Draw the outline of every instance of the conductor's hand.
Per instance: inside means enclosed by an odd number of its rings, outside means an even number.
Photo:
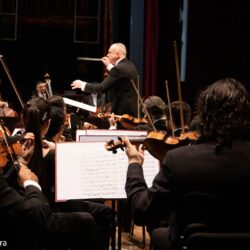
[[[105,66],[108,66],[110,63],[110,61],[108,57],[102,57],[101,60]]]
[[[80,80],[74,80],[71,84],[72,89],[75,89],[80,88],[81,90],[82,86],[82,85],[84,82]]]
[[[129,164],[134,163],[140,163],[138,164],[142,165],[144,161],[144,149],[142,148],[142,144],[140,147],[136,147],[136,146],[131,144],[130,140],[127,138],[129,137],[125,137],[124,142],[123,140],[126,149],[125,150],[128,157],[128,162]]]
[[[38,183],[38,177],[25,165],[21,164],[20,169],[18,175],[18,182],[21,187],[23,187],[23,185],[25,181],[30,180],[34,181]]]

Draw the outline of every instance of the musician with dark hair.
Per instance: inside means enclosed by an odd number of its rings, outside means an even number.
[[[190,128],[190,124],[192,113],[191,107],[188,103],[183,101],[180,104],[180,101],[174,101],[170,103],[170,107],[171,109],[170,111],[169,106],[168,104],[165,110],[166,110],[167,122],[169,130],[169,132],[173,134],[174,136],[179,137],[182,131],[183,133],[188,132]],[[172,123],[170,117],[170,113],[171,111],[172,119]],[[183,123],[182,125],[182,120],[181,115],[183,118]],[[179,106],[182,105],[182,107]]]
[[[158,96],[149,96],[149,97],[145,99],[144,104],[141,108],[142,116],[149,122],[146,124],[141,124],[137,126],[136,127],[137,130],[144,130],[151,131],[155,129],[157,131],[166,131],[168,130],[167,125],[167,118],[165,108],[166,110],[166,103]]]
[[[151,187],[147,187],[143,173],[143,166],[144,155],[142,149],[138,150],[126,138],[125,143],[129,163],[125,188],[135,224],[146,224],[151,237],[154,250],[181,249],[181,236],[186,225],[192,223],[203,223],[209,228],[219,231],[238,232],[242,230],[250,231],[250,207],[246,202],[250,188],[250,170],[249,166],[250,158],[250,96],[245,87],[238,80],[227,78],[215,82],[200,93],[196,103],[196,112],[199,118],[199,141],[195,144],[181,147],[168,151],[163,159],[159,172],[154,179]],[[161,224],[162,219],[168,217],[169,226],[167,227]]]
[[[25,160],[30,158],[34,150],[34,145],[33,140],[35,136],[31,133],[27,133],[24,138],[24,142],[22,148],[22,156],[18,160],[18,164],[14,162],[11,164],[16,164],[16,168],[12,175],[15,180],[16,185],[10,184],[10,177],[2,170],[8,166],[3,163],[4,152],[1,150],[0,183],[0,224],[1,222],[0,233],[1,238],[0,241],[2,246],[7,249],[23,250],[44,249],[69,249],[82,249],[103,250],[101,238],[97,225],[93,217],[88,213],[78,212],[58,213],[52,211],[48,199],[44,196],[43,191],[36,174],[27,167]]]
[[[47,82],[44,80],[40,80],[36,82],[36,87],[32,94],[31,98],[37,97],[41,97],[45,99],[48,99],[49,95],[49,93],[47,87]]]
[[[40,182],[44,193],[48,199],[53,210],[63,212],[70,213],[74,212],[78,213],[88,213],[93,216],[98,226],[99,232],[102,236],[101,238],[103,243],[108,247],[111,234],[112,224],[114,219],[112,208],[102,203],[91,201],[73,200],[62,203],[55,202],[55,143],[44,140],[44,136],[47,134],[51,120],[51,111],[53,116],[55,106],[52,110],[49,101],[39,97],[37,97],[32,99],[24,106],[22,114],[26,132],[31,132],[35,134],[34,152],[27,165],[39,176]],[[60,121],[62,124],[62,111],[57,124],[55,124],[53,120],[53,129],[58,128],[60,131]],[[74,229],[74,220],[68,222],[69,231]],[[98,234],[93,236],[91,237],[98,237]],[[49,138],[47,139],[53,140],[53,138]],[[67,227],[67,223],[63,226]]]

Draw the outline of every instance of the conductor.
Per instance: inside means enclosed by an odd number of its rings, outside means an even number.
[[[126,58],[127,52],[125,45],[121,43],[115,43],[110,46],[107,55],[101,58],[101,60],[106,67],[108,72],[108,76],[100,83],[88,83],[84,81],[78,79],[73,81],[71,84],[72,89],[76,89],[79,88],[83,91],[90,93],[107,93],[108,100],[111,104],[112,112],[117,115],[121,115],[126,114],[137,117],[137,95],[133,85],[133,81],[136,85],[138,77],[138,73],[135,65]]]

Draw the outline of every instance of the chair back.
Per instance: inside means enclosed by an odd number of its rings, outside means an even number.
[[[225,232],[207,227],[206,225],[198,223],[188,224],[185,230],[184,234],[182,237],[182,249],[185,250],[241,250],[250,249],[250,232]]]
[[[182,228],[181,243],[182,249],[193,250],[235,250],[250,249],[250,222],[249,208],[242,197],[231,195],[231,197],[223,197],[221,196],[203,193],[194,192],[186,195],[185,200],[186,208],[185,206],[186,212],[182,218]]]

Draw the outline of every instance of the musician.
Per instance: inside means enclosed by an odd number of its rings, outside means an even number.
[[[55,147],[52,142],[45,141],[44,138],[48,131],[51,120],[50,121],[51,107],[49,101],[39,97],[37,97],[30,100],[24,107],[22,114],[26,131],[29,131],[35,134],[34,152],[28,163],[29,167],[40,177],[40,182],[44,193],[48,199],[53,210],[54,211],[67,212],[83,212],[91,214],[94,218],[102,235],[102,241],[106,246],[108,248],[113,220],[113,212],[111,208],[104,204],[91,201],[69,201],[62,203],[55,203]],[[60,130],[60,125],[55,127]],[[71,226],[74,226],[73,220]]]
[[[248,196],[250,187],[250,170],[249,166],[250,158],[250,120],[249,116],[250,108],[250,96],[245,87],[238,80],[227,78],[215,82],[200,93],[196,103],[196,110],[199,117],[199,143],[174,149],[167,152],[162,162],[159,172],[154,179],[152,186],[148,188],[144,180],[142,164],[144,159],[143,150],[138,150],[129,141],[125,139],[127,157],[129,164],[125,189],[132,209],[136,224],[146,223],[151,236],[152,243],[155,250],[182,249],[180,245],[182,231],[187,223],[202,223],[219,231],[223,228],[234,232],[238,232],[243,229],[249,232],[250,224],[249,206],[245,203]],[[169,227],[163,227],[160,222],[165,216],[169,216]],[[191,201],[188,197],[192,197]]]
[[[0,230],[2,248],[19,250],[28,249],[41,249],[46,246],[46,249],[62,249],[61,247],[72,245],[78,249],[82,249],[103,250],[97,226],[92,216],[86,213],[54,213],[52,212],[47,199],[42,192],[41,187],[38,182],[38,177],[24,164],[20,162],[20,168],[18,172],[18,177],[17,182],[23,191],[21,193],[11,187],[0,172],[0,221],[1,225]]]
[[[153,131],[153,130],[160,131],[167,131],[168,129],[167,125],[166,106],[165,102],[159,97],[157,96],[150,96],[145,100],[143,104],[144,104],[141,111],[141,115],[143,118],[141,124],[140,122],[136,123],[135,121],[134,125],[130,129],[140,130]],[[117,120],[114,113],[111,113],[109,119],[108,118],[109,124],[109,129],[112,130],[117,129]]]
[[[107,111],[108,112],[110,110],[105,110],[106,106],[107,104],[108,106],[106,94],[104,93],[84,93],[82,100],[83,103],[93,106],[96,106],[98,110],[96,111],[99,112],[103,112]],[[93,112],[88,111],[84,110],[78,110],[80,111],[76,113],[78,113],[82,116],[87,118],[93,116]]]
[[[55,106],[51,106],[50,109],[50,125],[46,134],[45,137],[46,140],[51,141],[55,143],[61,142],[65,142],[66,140],[64,136],[63,135],[65,120],[65,114],[61,108]]]
[[[137,115],[137,95],[132,83],[131,80],[133,80],[135,84],[137,83],[138,73],[135,65],[126,58],[127,52],[125,45],[121,43],[113,43],[108,50],[108,54],[101,59],[107,70],[110,74],[100,83],[88,83],[84,81],[80,80],[74,80],[71,84],[72,89],[76,89],[79,88],[83,91],[87,93],[107,93],[108,100],[111,104],[112,110],[110,111],[117,115],[121,115],[126,114],[136,117]]]
[[[166,107],[166,103],[158,96],[149,96],[144,102],[144,107],[142,107],[142,116],[149,122],[146,124],[137,125],[136,130],[145,130],[150,131],[154,130],[154,128],[158,131],[168,131],[167,122]],[[152,125],[148,117],[148,114],[150,117],[154,127],[152,127]]]
[[[167,104],[166,111],[167,118],[167,123],[169,130],[170,133],[174,132],[173,133],[173,135],[177,137],[180,136],[180,135],[182,131],[181,116],[180,107],[180,102],[178,101],[174,101],[170,103],[171,111],[172,118],[173,124],[171,123],[169,106]],[[182,105],[183,125],[183,132],[187,132],[190,130],[190,126],[192,111],[191,107],[187,102],[181,101]]]
[[[36,88],[33,92],[31,98],[35,97],[39,97],[37,96],[44,98],[44,99],[48,99],[49,95],[49,93],[47,87],[47,82],[44,80],[40,80],[36,82]]]
[[[81,120],[80,119],[76,114],[67,112],[67,107],[62,96],[57,95],[53,95],[48,98],[48,102],[49,101],[51,107],[57,107],[61,109],[64,112],[65,118],[64,128],[62,134],[65,138],[65,141],[75,141],[76,135],[76,130],[80,128],[81,124]]]
[[[25,165],[21,165],[18,175],[19,183],[22,188],[24,188],[24,195],[19,194],[16,190],[8,185],[7,181],[3,177],[0,173],[0,221],[1,225],[0,230],[1,240],[7,242],[7,247],[13,249],[20,249],[25,246],[27,247],[32,245],[33,236],[38,235],[43,229],[47,222],[47,217],[50,212],[50,208],[47,203],[47,200],[41,191],[41,188],[38,182],[37,176],[28,169]],[[23,230],[26,233],[22,234]]]

